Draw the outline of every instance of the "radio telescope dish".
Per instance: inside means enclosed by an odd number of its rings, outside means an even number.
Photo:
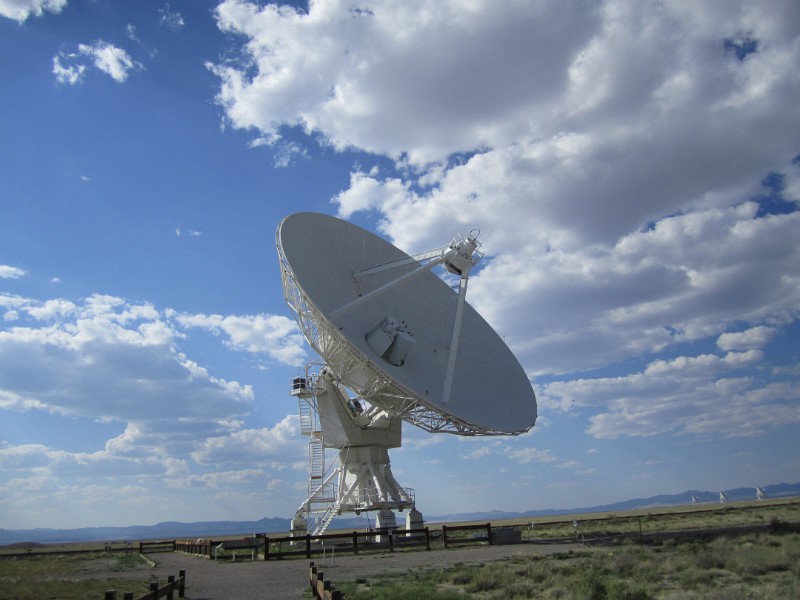
[[[529,430],[536,421],[536,400],[530,381],[514,355],[488,323],[465,300],[469,272],[482,256],[476,234],[455,238],[447,245],[412,257],[373,233],[346,221],[318,213],[297,213],[285,218],[278,227],[276,239],[285,297],[308,342],[325,362],[320,374],[296,378],[291,394],[301,398],[301,428],[323,447],[340,449],[338,474],[313,474],[321,469],[310,459],[311,480],[308,499],[297,515],[313,513],[312,503],[328,503],[321,529],[328,526],[331,511],[414,508],[413,492],[397,486],[389,468],[388,449],[400,446],[400,419],[428,431],[468,435],[516,435]],[[458,292],[431,270],[439,264],[459,280]],[[312,414],[304,413],[303,401],[309,402]]]
[[[522,434],[533,426],[536,418],[536,400],[530,381],[512,352],[484,319],[468,304],[463,305],[463,318],[449,392],[446,396],[447,370],[459,297],[442,279],[427,270],[357,305],[351,304],[419,269],[421,264],[380,237],[346,221],[317,213],[297,213],[285,218],[278,228],[277,241],[286,293],[307,340],[348,387],[401,418],[427,430],[472,435]],[[370,341],[381,334],[376,329],[388,318],[403,326],[397,338],[411,346],[401,365],[381,356]],[[377,268],[404,261],[409,261],[396,268]]]

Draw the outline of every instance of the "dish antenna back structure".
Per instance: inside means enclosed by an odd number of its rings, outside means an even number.
[[[430,432],[443,432],[466,436],[515,435],[528,431],[536,421],[536,400],[530,381],[508,347],[487,323],[465,300],[470,271],[482,256],[476,231],[465,238],[458,235],[447,245],[412,257],[376,235],[346,221],[318,213],[296,213],[285,218],[277,228],[276,239],[285,298],[307,341],[322,358],[293,380],[291,394],[299,399],[301,432],[309,437],[309,493],[292,522],[293,533],[305,535],[310,524],[314,535],[322,534],[335,516],[344,512],[377,511],[377,527],[396,528],[394,511],[408,510],[407,529],[422,527],[422,516],[416,509],[413,490],[399,486],[391,471],[388,449],[400,447],[403,420]],[[458,283],[458,292],[431,271],[440,264]],[[338,450],[337,460],[326,465],[325,448]]]

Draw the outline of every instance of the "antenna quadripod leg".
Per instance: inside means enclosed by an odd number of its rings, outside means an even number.
[[[357,514],[366,511],[379,511],[378,519],[379,527],[396,528],[393,510],[409,510],[409,520],[415,529],[422,527],[422,516],[415,508],[414,491],[400,486],[391,471],[389,449],[401,446],[401,420],[373,407],[367,409],[363,400],[350,398],[345,388],[324,368],[308,392],[307,397],[314,396],[310,404],[315,410],[320,432],[311,434],[313,443],[315,434],[321,440],[323,448],[338,449],[338,465],[317,480],[319,484],[300,507],[293,522],[293,531],[300,535],[306,535],[308,517],[317,520],[312,535],[322,534],[335,515],[350,512]]]
[[[449,350],[448,361],[445,376],[442,403],[447,404],[450,400],[451,393],[456,360],[460,338],[467,287],[468,277],[463,275],[460,280],[460,284],[458,300]]]

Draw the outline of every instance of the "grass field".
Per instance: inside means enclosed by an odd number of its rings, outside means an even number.
[[[768,525],[771,521],[800,522],[800,503],[797,498],[763,501],[739,502],[690,506],[658,507],[608,513],[593,513],[539,517],[532,519],[512,519],[492,521],[492,528],[504,526],[520,528],[524,541],[542,541],[573,537],[587,541],[616,536],[647,536],[657,532],[703,530],[755,525]],[[431,529],[436,530],[437,526],[432,524]]]
[[[451,569],[420,571],[399,578],[386,576],[381,579],[334,583],[347,593],[348,600],[442,599],[470,597],[495,599],[518,598],[613,600],[680,599],[727,600],[800,598],[800,538],[795,529],[800,520],[800,502],[796,499],[690,507],[657,508],[613,514],[564,515],[545,519],[494,521],[491,527],[510,526],[521,529],[524,542],[545,542],[562,537],[586,541],[585,549],[567,554],[519,558]],[[102,598],[105,590],[132,591],[135,597],[147,594],[150,568],[138,554],[125,551],[126,543],[112,543],[107,554],[103,543],[63,544],[32,548],[29,556],[10,557],[21,548],[0,548],[0,600],[41,600],[47,598],[70,600]],[[704,531],[760,525],[764,532],[708,539]],[[656,544],[637,544],[651,534],[666,531],[691,531],[689,537],[681,540],[667,539]],[[65,554],[70,551],[94,549],[95,553]],[[442,548],[440,539],[432,547],[435,552]],[[442,525],[430,525],[434,531]]]
[[[149,566],[140,555],[121,552],[104,553],[99,552],[91,554],[56,554],[15,558],[0,559],[0,600],[42,600],[47,599],[70,600],[97,600],[103,597],[106,590],[117,589],[121,599],[123,590],[133,592],[136,598],[148,593],[149,585],[147,575]],[[136,577],[124,576],[137,573]],[[120,575],[108,577],[108,573]]]
[[[458,565],[452,568],[414,572],[399,576],[384,576],[375,580],[364,579],[349,583],[336,582],[336,587],[345,593],[346,600],[449,600],[468,597],[501,600],[517,598],[534,598],[546,600],[781,600],[795,600],[800,597],[800,534],[775,532],[737,537],[643,546],[632,544],[615,547],[597,547],[564,554],[541,556],[524,556],[478,565]]]

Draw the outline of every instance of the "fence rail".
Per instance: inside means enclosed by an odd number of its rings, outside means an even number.
[[[254,535],[243,540],[216,540],[207,539],[185,540],[176,540],[174,544],[175,550],[214,559],[218,550],[235,551],[240,549],[251,550],[254,554],[263,552],[263,561],[292,557],[303,557],[308,558],[333,552],[351,552],[357,555],[360,551],[379,550],[388,550],[392,552],[398,549],[423,546],[430,551],[431,533],[428,527],[419,529],[401,530],[378,529],[366,532],[337,533],[317,535],[269,537],[266,533]]]
[[[250,551],[252,559],[256,557],[261,547],[262,543],[260,536],[249,536],[242,539],[234,539],[214,540],[210,539],[182,540],[175,540],[174,545],[174,550],[202,556],[213,559],[217,558],[217,555],[220,550],[227,551],[234,551],[234,557],[237,550],[246,550]]]
[[[491,523],[484,523],[486,524],[466,525],[453,526],[443,525],[442,530],[443,543],[445,548],[456,543],[477,543],[488,542],[491,546],[493,540]],[[463,531],[486,531],[486,536],[475,535],[468,537],[453,536],[452,533]]]
[[[178,598],[185,598],[186,570],[180,570],[177,580],[173,574],[169,576],[166,584],[160,588],[158,581],[150,582],[150,591],[146,594],[135,600],[158,600],[165,597],[169,600],[174,600],[174,595],[177,590]],[[104,600],[117,600],[117,590],[109,590],[105,592]],[[125,592],[123,596],[123,600],[134,600],[133,592]]]
[[[173,540],[162,540],[158,541],[139,541],[139,551],[141,554],[165,552],[174,552],[176,548],[175,546],[176,542]]]
[[[424,546],[426,550],[430,550],[431,533],[428,527],[419,529],[399,530],[381,529],[365,532],[354,532],[313,536],[309,534],[297,537],[287,536],[275,538],[271,538],[264,534],[257,536],[264,540],[264,560],[295,556],[304,556],[311,559],[314,555],[324,555],[328,552],[351,552],[357,556],[360,551],[377,550],[388,550],[392,552],[401,548]],[[284,550],[284,544],[288,545],[289,550]]]

